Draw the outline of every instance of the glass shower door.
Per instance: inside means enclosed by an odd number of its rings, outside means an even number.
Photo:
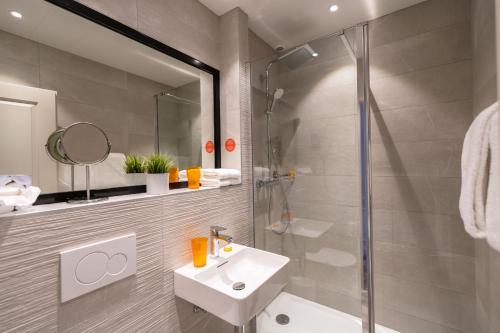
[[[361,318],[368,313],[368,307],[362,308],[362,293],[368,299],[362,289],[364,276],[371,277],[363,268],[363,264],[370,263],[370,253],[366,246],[363,253],[363,235],[367,236],[370,230],[362,228],[360,166],[360,147],[360,124],[360,107],[364,107],[366,87],[362,84],[359,92],[358,85],[366,80],[360,67],[364,66],[363,27],[356,27],[339,34],[311,41],[294,49],[255,60],[251,62],[252,82],[254,189],[254,217],[255,247],[290,257],[288,282],[285,288],[257,318],[258,333],[278,332],[285,328],[291,332],[313,333],[330,332],[335,328],[340,332],[362,332]]]

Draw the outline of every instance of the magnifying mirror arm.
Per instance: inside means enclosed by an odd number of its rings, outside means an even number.
[[[75,191],[75,169],[74,165],[72,165],[70,166],[71,172],[71,191]]]
[[[86,195],[87,201],[91,202],[90,201],[90,165],[85,165],[86,179]]]

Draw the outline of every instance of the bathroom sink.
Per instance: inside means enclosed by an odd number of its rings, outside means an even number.
[[[208,256],[206,267],[196,268],[191,263],[178,269],[174,272],[174,286],[176,295],[198,306],[228,322],[235,326],[242,326],[263,309],[279,294],[286,284],[286,267],[289,261],[287,257],[237,244],[231,244],[233,249],[230,253],[221,250],[219,259]]]

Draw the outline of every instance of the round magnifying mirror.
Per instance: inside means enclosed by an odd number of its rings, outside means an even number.
[[[60,139],[65,129],[60,129],[55,131],[51,134],[47,140],[46,147],[45,145],[48,155],[56,161],[65,164],[74,165],[74,163],[65,156],[64,152],[61,151]]]
[[[75,164],[88,165],[99,163],[106,159],[110,152],[111,146],[107,136],[103,130],[91,123],[82,122],[80,123],[76,123],[66,128],[60,136],[60,150],[66,158]]]

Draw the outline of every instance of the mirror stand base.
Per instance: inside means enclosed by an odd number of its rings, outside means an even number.
[[[102,197],[104,198],[86,199],[80,199],[68,200],[67,203],[74,204],[86,204],[98,202],[105,201],[109,199],[106,197]]]

